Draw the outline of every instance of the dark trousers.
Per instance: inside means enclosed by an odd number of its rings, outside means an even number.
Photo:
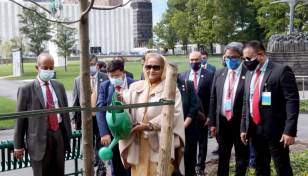
[[[98,124],[97,123],[96,116],[92,116],[93,130],[93,145],[94,159],[99,159],[98,152],[101,147],[102,147],[101,142],[101,138],[99,132]]]
[[[256,175],[259,176],[270,176],[271,174],[270,166],[271,158],[272,157],[276,168],[277,174],[279,176],[293,176],[292,167],[291,169],[290,163],[289,152],[289,148],[284,148],[284,143],[280,141],[279,143],[280,139],[276,139],[274,140],[269,138],[264,132],[263,127],[259,124],[254,128],[256,128],[255,133],[252,137],[252,144],[254,145],[255,151],[256,171]]]
[[[229,176],[229,170],[230,158],[233,145],[234,145],[235,149],[236,165],[236,171],[235,175],[238,176],[245,176],[248,163],[247,161],[248,157],[249,147],[244,145],[241,140],[240,135],[240,127],[239,125],[235,125],[234,121],[227,121],[226,117],[221,116],[220,121],[220,130],[218,134],[219,152],[218,170],[217,175],[220,176]]]
[[[195,175],[195,173],[196,159],[193,158],[196,158],[197,150],[197,142],[193,143],[191,143],[186,140],[184,155],[185,172],[185,176],[191,176]]]
[[[47,132],[47,136],[45,153],[43,159],[40,161],[31,160],[32,167],[34,176],[64,176],[65,160],[65,148],[63,136],[62,131],[65,129],[61,128],[61,124],[57,131],[49,130]]]
[[[130,176],[131,174],[131,170],[130,168],[126,169],[124,167],[121,160],[118,144],[117,143],[113,149],[112,148],[113,153],[113,157],[111,161],[111,166],[112,176]]]
[[[198,126],[200,135],[199,148],[198,160],[197,165],[196,164],[198,170],[200,170],[204,171],[205,167],[205,164],[207,152],[208,134],[208,126],[204,126],[205,122],[198,122]]]

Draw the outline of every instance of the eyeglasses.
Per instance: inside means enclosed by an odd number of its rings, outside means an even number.
[[[259,53],[258,53],[254,59],[253,59],[250,57],[249,56],[244,58],[245,60],[249,61],[256,59],[258,57]]]
[[[227,58],[235,59],[236,60],[241,58],[241,56],[224,56],[224,59],[229,59]]]
[[[162,68],[161,67],[160,65],[145,65],[145,69],[147,70],[151,70],[153,68],[154,71],[158,71]]]

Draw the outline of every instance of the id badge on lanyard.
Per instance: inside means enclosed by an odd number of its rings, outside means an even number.
[[[225,111],[231,111],[232,110],[231,107],[231,100],[225,100],[224,107]]]

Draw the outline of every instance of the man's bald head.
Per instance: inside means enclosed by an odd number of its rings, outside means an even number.
[[[39,55],[37,59],[37,65],[35,67],[38,73],[40,73],[40,70],[54,70],[54,61],[53,57],[49,54],[47,53],[43,53]]]
[[[200,57],[201,60],[201,53],[197,51],[194,51],[190,53],[189,58],[194,57],[194,58],[199,57]]]
[[[46,53],[43,53],[39,55],[37,59],[37,66],[39,66],[43,63],[42,62],[50,61],[54,62],[54,60],[52,56],[50,54]]]

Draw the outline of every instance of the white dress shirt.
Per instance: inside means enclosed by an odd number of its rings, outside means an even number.
[[[200,67],[200,68],[196,73],[198,74],[196,75],[197,81],[197,88],[198,86],[201,74],[202,67]],[[189,80],[193,81],[194,75],[194,70],[191,69],[189,77]]]
[[[44,81],[38,76],[38,79],[40,84],[44,99],[45,103],[45,107],[47,107],[47,100],[45,96],[46,96],[46,86]],[[55,109],[58,109],[59,107],[59,103],[55,92],[53,86],[52,86],[50,81],[48,81],[49,85],[49,90],[50,88],[53,98],[54,102],[56,102],[55,105]],[[58,121],[59,123],[63,120],[62,119],[60,114],[57,114]]]
[[[224,109],[225,102],[227,95],[229,92],[229,87],[231,87],[233,86],[228,84],[230,84],[231,72],[233,71],[235,72],[234,77],[234,85],[232,95],[232,102],[231,106],[232,114],[233,117],[233,112],[234,100],[236,93],[237,88],[238,86],[239,78],[241,74],[242,68],[242,63],[239,67],[234,70],[230,69],[228,69],[227,77],[226,77],[224,85],[223,92],[221,108],[221,114],[222,116],[226,116],[225,113],[225,107]]]
[[[256,72],[259,68],[260,65],[258,65],[253,74],[253,76],[251,80],[250,87],[250,93],[249,97],[250,101],[250,113],[252,118],[253,116],[253,107],[252,109],[253,105],[253,99],[251,98],[251,94],[252,96],[254,89],[253,91],[254,87],[254,83],[257,75]],[[268,57],[267,59],[263,66],[262,67],[261,69],[260,67],[261,72],[259,78],[260,76],[259,83],[259,101],[262,96],[261,87],[261,83],[262,83],[265,71],[266,71],[269,60]]]

